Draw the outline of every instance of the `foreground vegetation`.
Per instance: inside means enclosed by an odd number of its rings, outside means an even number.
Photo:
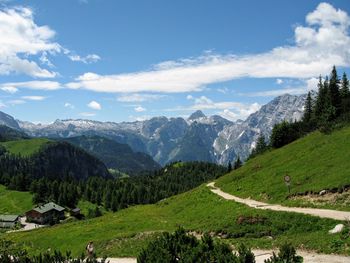
[[[343,233],[331,235],[327,233],[339,222],[332,220],[291,213],[256,210],[221,198],[210,192],[207,187],[202,186],[191,191],[164,200],[154,205],[143,205],[131,207],[115,213],[109,213],[101,217],[58,225],[48,228],[39,229],[29,232],[22,232],[7,234],[6,237],[15,242],[24,244],[30,253],[44,252],[49,248],[64,251],[71,250],[74,255],[81,255],[88,241],[93,240],[98,254],[109,256],[137,256],[150,241],[164,231],[174,231],[180,225],[186,229],[200,233],[209,232],[222,237],[228,242],[235,245],[243,243],[247,246],[265,248],[276,247],[290,240],[295,247],[310,249],[325,253],[340,253],[350,255],[350,238],[348,234],[349,229],[345,229]]]
[[[348,174],[350,167],[348,152],[350,148],[350,125],[330,134],[324,134],[318,131],[308,135],[299,140],[278,149],[271,150],[250,160],[242,167],[218,179],[216,185],[226,192],[246,198],[250,197],[254,199],[272,203],[282,203],[286,205],[301,205],[300,201],[287,198],[297,194],[304,194],[312,192],[317,193],[325,189],[342,192],[345,187],[350,185],[350,178]],[[327,207],[340,208],[338,209],[350,210],[350,207],[345,205],[341,201],[332,205],[328,203]],[[285,175],[289,175],[291,179],[290,194],[284,180]],[[303,205],[313,206],[305,200],[304,200]]]

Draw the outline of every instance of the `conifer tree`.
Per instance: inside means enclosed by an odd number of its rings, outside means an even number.
[[[346,98],[350,96],[349,83],[349,81],[345,72],[344,71],[341,83],[341,87],[340,92],[342,98]]]
[[[339,92],[340,86],[340,80],[339,80],[335,66],[333,66],[329,81],[329,88],[331,104],[334,107],[335,111],[335,117],[339,116],[341,109],[341,103],[340,90]]]
[[[305,104],[305,108],[304,112],[303,121],[307,123],[310,122],[311,118],[312,118],[313,110],[313,104],[311,94],[309,91],[307,97]]]
[[[234,164],[234,170],[235,170],[241,167],[242,165],[242,163],[240,159],[239,155],[238,155],[236,160]]]

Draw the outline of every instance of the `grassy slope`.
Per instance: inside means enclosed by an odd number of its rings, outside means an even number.
[[[340,241],[340,235],[329,235],[327,231],[335,226],[336,221],[297,214],[293,214],[250,209],[243,205],[222,199],[209,191],[204,185],[191,191],[165,200],[154,205],[145,205],[132,207],[113,214],[109,213],[104,216],[90,220],[68,223],[44,229],[38,229],[30,232],[14,233],[7,236],[16,242],[24,242],[27,248],[32,252],[44,251],[49,248],[53,249],[70,250],[75,254],[80,254],[88,241],[93,240],[96,246],[98,255],[119,256],[136,256],[142,247],[159,231],[174,231],[179,224],[188,229],[198,231],[205,231],[224,232],[231,235],[230,243],[244,242],[250,245],[264,247],[276,246],[285,241],[292,241],[295,245],[328,253],[335,252],[350,254],[349,248],[350,240],[341,241],[341,247],[332,245]],[[258,216],[266,218],[265,223],[251,224],[237,224],[237,217],[242,216]],[[272,240],[267,236],[273,236]]]
[[[7,190],[4,186],[0,185],[0,214],[24,214],[24,213],[32,208],[32,196],[30,193],[26,192],[13,191]]]
[[[243,197],[247,197],[272,203],[283,203],[289,205],[301,205],[299,201],[285,200],[288,195],[288,191],[284,181],[284,177],[287,173],[291,178],[291,193],[311,191],[319,192],[324,189],[329,189],[339,187],[350,184],[350,178],[349,174],[350,168],[350,126],[343,129],[336,131],[329,135],[322,134],[318,132],[313,133],[301,139],[279,149],[266,153],[247,162],[243,167],[224,176],[217,180],[217,185],[227,192]],[[333,205],[333,207],[346,210],[350,210],[350,208],[339,203]]]
[[[37,138],[33,139],[27,139],[23,140],[11,141],[1,143],[9,152],[13,154],[25,156],[29,156],[36,152],[38,152],[41,146],[49,142],[50,142],[50,140],[42,138]]]

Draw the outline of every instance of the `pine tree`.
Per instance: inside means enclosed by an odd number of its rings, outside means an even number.
[[[235,170],[241,167],[242,165],[242,163],[240,159],[239,155],[238,155],[236,160],[234,164],[234,170]]]
[[[341,87],[340,92],[341,98],[348,98],[350,96],[349,83],[349,79],[348,81],[347,76],[345,72],[344,71],[341,83]]]
[[[322,115],[324,109],[325,99],[325,91],[322,79],[322,78],[321,74],[319,77],[318,88],[318,93],[314,109],[314,113],[316,118],[317,118],[321,115]]]
[[[341,111],[341,100],[339,88],[340,84],[340,80],[339,80],[335,66],[333,66],[329,82],[329,88],[331,103],[335,110],[335,117],[339,116],[339,115]]]
[[[228,164],[227,171],[228,173],[232,171],[232,165],[230,161]]]
[[[303,121],[307,123],[310,122],[311,119],[313,114],[313,104],[311,94],[309,91],[307,97],[305,104],[305,108],[304,112]]]

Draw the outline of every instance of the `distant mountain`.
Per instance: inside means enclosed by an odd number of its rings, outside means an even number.
[[[16,130],[4,125],[0,125],[0,142],[10,141],[14,140],[25,139],[29,138],[29,136],[23,132],[19,130]]]
[[[142,171],[151,171],[160,169],[162,167],[154,161],[152,157],[145,153],[138,152],[134,152],[127,144],[122,144],[110,139],[98,136],[87,136],[86,135],[63,139],[72,144],[82,148],[90,153],[94,155],[102,161],[103,161],[107,168],[111,168],[132,175],[138,173]]]
[[[41,139],[28,139],[1,143],[9,154],[0,154],[0,180],[2,175],[5,175],[9,178],[20,175],[24,176],[31,179],[46,177],[47,178],[63,178],[68,176],[77,179],[86,179],[93,176],[104,177],[111,177],[106,167],[101,161],[84,150],[66,142],[57,142]],[[24,149],[26,153],[21,154],[20,149]],[[29,147],[35,147],[35,150],[30,151]]]
[[[20,130],[20,128],[16,120],[11,116],[5,113],[0,111],[0,125],[4,125],[14,129]]]
[[[284,120],[299,120],[302,115],[306,95],[297,96],[285,94],[276,98],[251,115],[245,120],[240,120],[232,122],[219,116],[206,116],[200,111],[194,112],[188,119],[176,118],[157,117],[144,121],[115,123],[111,122],[102,122],[87,120],[57,120],[53,123],[48,125],[38,125],[27,122],[18,122],[23,131],[34,137],[67,138],[83,135],[90,136],[104,136],[119,143],[128,144],[134,152],[141,152],[149,154],[161,165],[178,160],[188,161],[193,160],[201,160],[225,164],[235,159],[238,155],[243,159],[247,158],[259,135],[262,134],[268,139],[274,124],[278,123]]]

